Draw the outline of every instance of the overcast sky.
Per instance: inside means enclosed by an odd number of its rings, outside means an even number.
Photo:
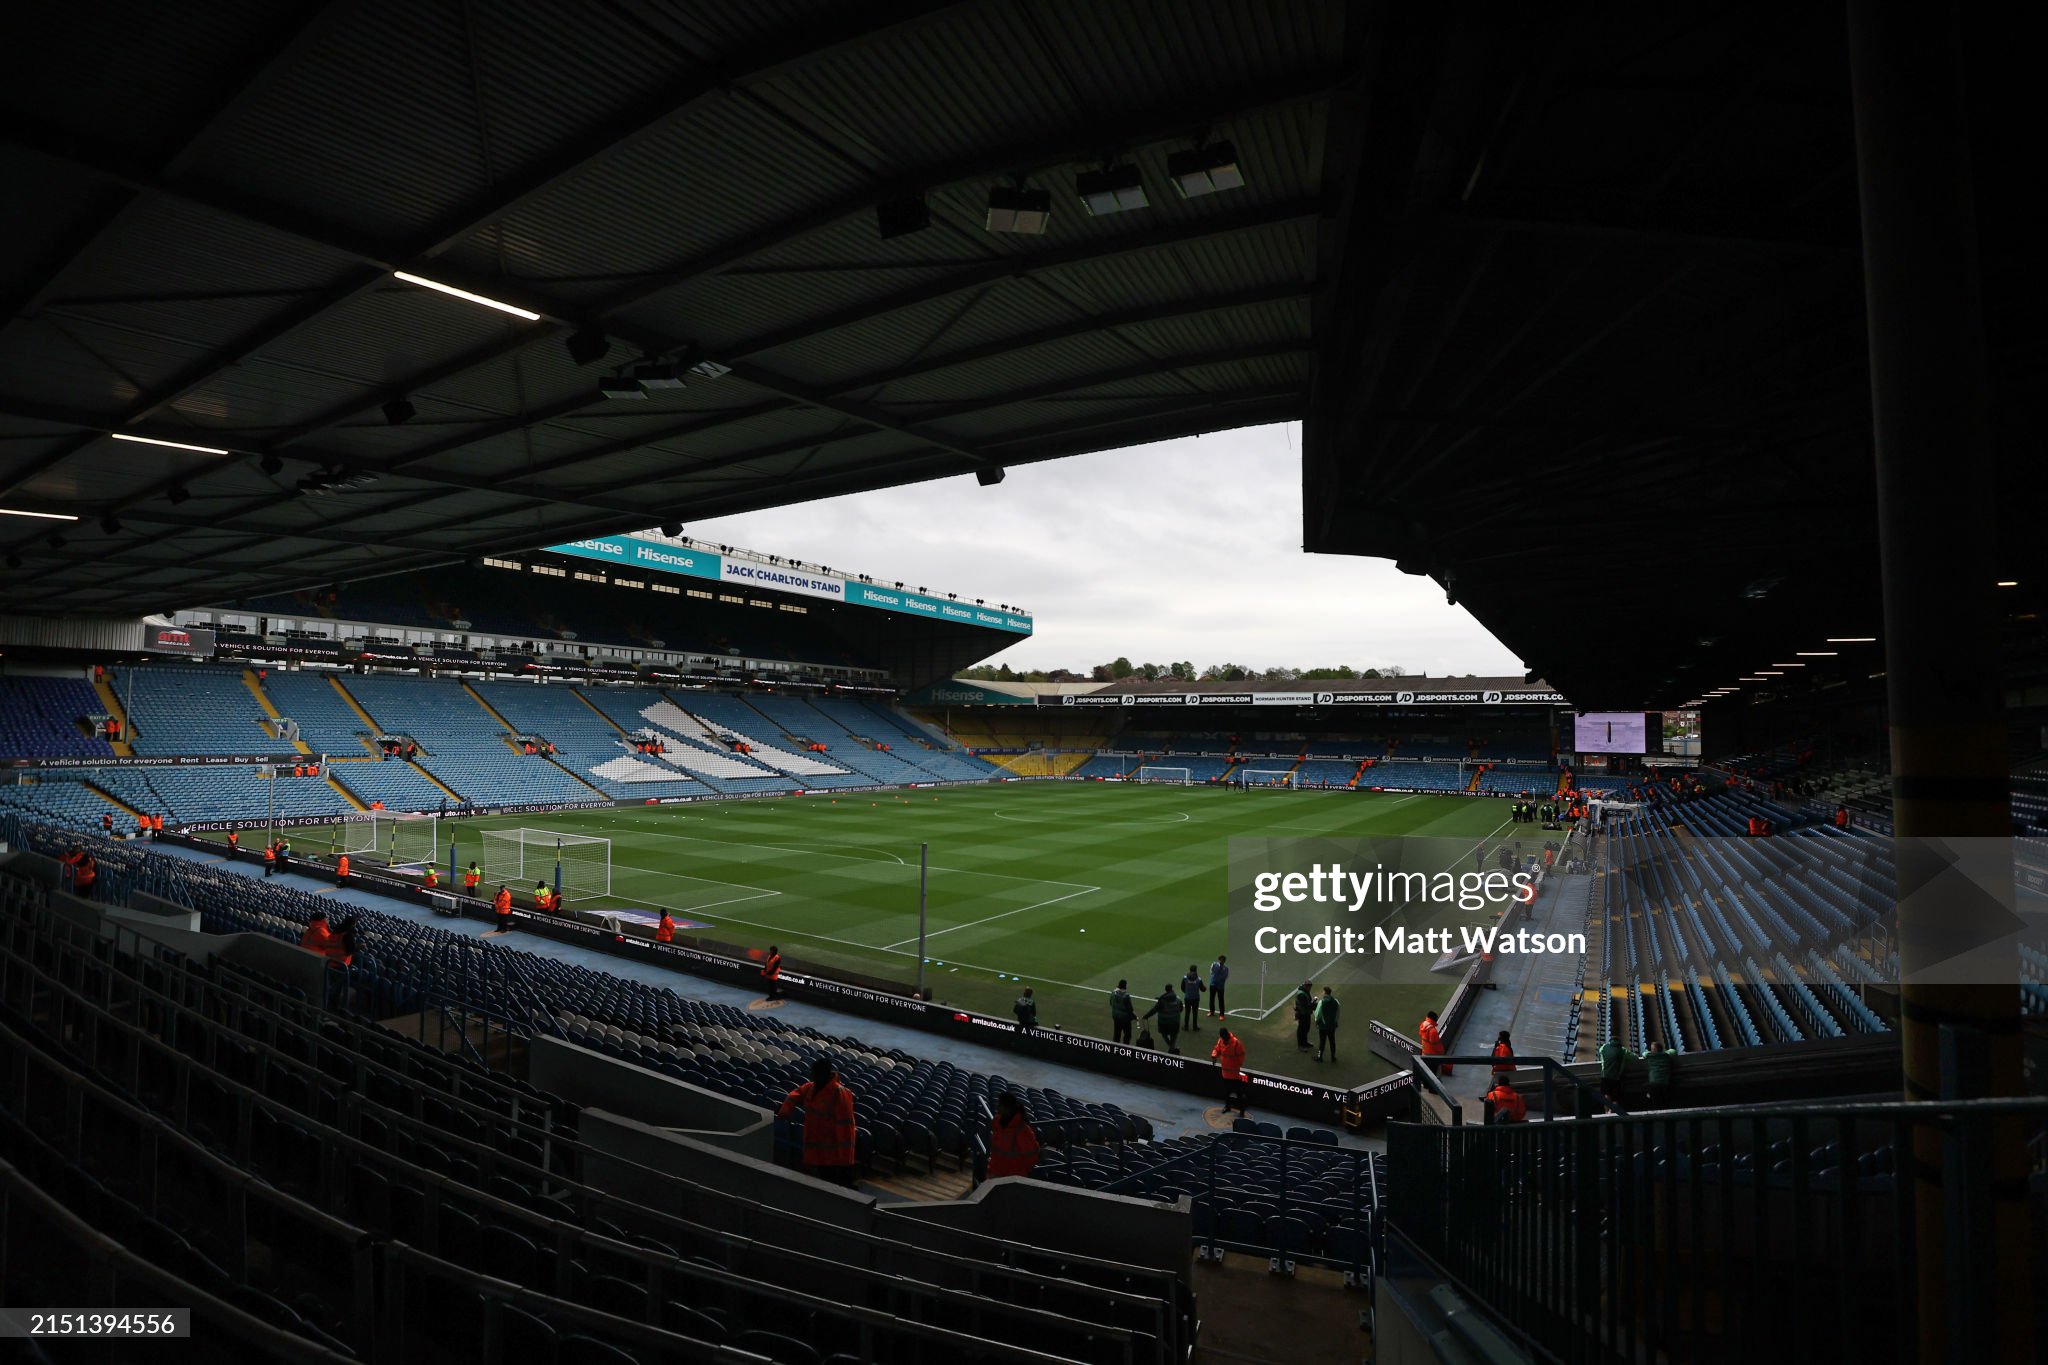
[[[966,476],[687,524],[685,534],[886,580],[1022,607],[1035,615],[1035,635],[991,659],[1018,669],[1087,668],[1125,654],[1134,662],[1188,660],[1197,665],[1403,667],[1428,674],[1520,675],[1525,667],[1461,607],[1450,607],[1432,580],[1398,573],[1388,560],[1302,553],[1299,427],[1290,423],[1019,466],[991,489]]]

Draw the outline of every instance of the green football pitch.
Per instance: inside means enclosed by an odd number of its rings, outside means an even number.
[[[919,844],[930,845],[926,982],[940,1001],[1005,1017],[1024,986],[1034,987],[1043,1026],[1108,1037],[1107,992],[1126,977],[1142,1012],[1163,986],[1228,951],[1225,920],[1229,841],[1236,836],[1332,838],[1423,836],[1474,844],[1508,831],[1505,803],[1468,798],[1112,784],[1023,783],[924,790],[762,799],[516,816],[452,823],[460,863],[480,854],[482,829],[521,827],[611,839],[611,904],[663,907],[710,927],[694,933],[707,940],[758,947],[774,941],[793,966],[913,983],[918,973]],[[1378,1017],[1405,1029],[1449,996],[1450,974],[1410,984],[1379,983],[1344,993],[1343,1061],[1331,1067],[1295,1053],[1287,982],[1260,983],[1257,964],[1232,956],[1231,1027],[1245,1036],[1252,1065],[1332,1083],[1355,1084],[1387,1072],[1366,1048],[1367,1021]],[[1181,1038],[1181,1051],[1206,1054],[1216,1025],[1205,1017],[1202,1035]]]

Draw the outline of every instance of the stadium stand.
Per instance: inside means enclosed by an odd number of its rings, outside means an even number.
[[[1206,1254],[1232,1249],[1285,1260],[1332,1264],[1368,1286],[1377,1267],[1378,1220],[1387,1183],[1386,1154],[1340,1147],[1334,1131],[1239,1118],[1231,1133],[1150,1143],[1067,1148],[1049,1152],[1033,1175],[1039,1180],[1167,1203],[1185,1197],[1194,1203],[1196,1238]]]
[[[1599,878],[1595,913],[1604,924],[1602,959],[1594,980],[1619,1007],[1602,1013],[1596,1042],[1615,1037],[1640,1050],[1654,1039],[1681,1053],[1888,1031],[1889,1025],[1861,999],[1855,987],[1866,980],[1897,979],[1888,946],[1871,931],[1890,901],[1894,875],[1889,844],[1816,824],[1769,838],[1744,837],[1750,814],[1782,810],[1745,793],[1725,792],[1684,803],[1665,802],[1610,820],[1606,861],[1626,875]]]
[[[81,678],[0,676],[0,757],[107,757],[114,753],[106,740],[89,734],[82,718],[105,710],[90,684]]]
[[[615,798],[651,798],[702,793],[705,787],[648,756],[637,755],[621,729],[568,687],[517,683],[477,683],[473,689],[520,732],[540,735],[558,747],[553,760]]]
[[[374,676],[348,678],[345,688],[386,734],[409,736],[421,745],[420,768],[465,800],[481,805],[597,800],[604,794],[543,757],[523,755],[510,748],[507,728],[468,688],[459,683],[418,678]]]
[[[95,782],[127,805],[145,814],[162,815],[176,823],[260,818],[273,811],[280,820],[347,814],[357,808],[323,778],[285,775],[274,778],[262,776],[253,764],[209,769],[114,767],[95,771]]]
[[[1465,790],[1471,779],[1471,774],[1450,763],[1434,762],[1407,762],[1389,760],[1366,770],[1359,783],[1362,788],[1384,787],[1432,791],[1455,792]]]
[[[335,675],[323,672],[290,672],[273,670],[259,684],[281,715],[298,723],[301,739],[312,751],[336,758],[357,757],[372,750],[361,718],[337,689]]]
[[[96,950],[92,935],[50,915],[34,885],[0,873],[0,951],[11,966],[43,961],[56,972],[5,971],[4,1037],[19,1085],[0,1114],[1,1158],[63,1194],[97,1233],[154,1259],[191,1292],[202,1321],[223,1320],[222,1304],[262,1320],[305,1361],[370,1355],[402,1336],[422,1358],[472,1359],[487,1336],[525,1360],[1043,1360],[1012,1341],[1070,1358],[1165,1363],[1183,1358],[1192,1332],[1191,1298],[1173,1275],[954,1230],[937,1237],[878,1208],[874,1225],[828,1227],[802,1205],[724,1193],[710,1170],[642,1173],[637,1199],[593,1185],[577,1106],[488,1066],[489,1051],[442,1053],[215,960]],[[211,927],[292,939],[318,901],[295,891],[157,866],[167,885],[205,903]],[[384,967],[373,989],[412,990],[398,923],[373,916],[364,933]],[[120,1017],[74,984],[88,968],[148,1007]],[[67,1257],[31,1270],[10,1237],[9,1284],[56,1287]],[[837,1041],[788,1033],[792,1055],[830,1050],[859,1065]],[[950,1095],[956,1076],[898,1062],[891,1067]],[[506,952],[456,943],[485,975]],[[106,846],[110,863],[165,864],[170,860]],[[51,1141],[65,1115],[86,1117],[73,1142]],[[696,1038],[742,1043],[741,1030],[700,1027]],[[139,1127],[156,1134],[139,1152],[120,1136]],[[215,1359],[265,1358],[210,1342]],[[105,1069],[117,1046],[140,1070]]]
[[[702,783],[712,791],[723,794],[796,790],[798,785],[786,777],[729,750],[712,737],[661,690],[642,688],[583,689],[583,696],[626,732],[653,731],[664,741],[667,751],[653,759]]]
[[[410,762],[394,760],[361,760],[329,765],[329,775],[355,796],[367,807],[381,803],[383,808],[395,811],[435,811],[460,799],[435,782]]]
[[[102,815],[112,815],[117,829],[133,828],[132,814],[73,774],[49,774],[25,779],[19,784],[0,785],[0,809],[9,809],[34,815],[61,828],[96,831],[100,829]]]
[[[196,663],[132,668],[112,679],[116,691],[124,698],[132,728],[130,740],[136,753],[148,755],[261,755],[290,750],[265,729],[263,709],[238,668]]]

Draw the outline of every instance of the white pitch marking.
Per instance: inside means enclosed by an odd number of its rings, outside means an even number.
[[[1086,887],[1064,895],[989,916],[982,919],[965,923],[928,933],[925,937],[927,941],[945,934],[974,927],[1045,906],[1062,902],[1087,893],[1101,890],[1101,887]],[[882,951],[892,951],[919,941],[914,937],[884,947]]]

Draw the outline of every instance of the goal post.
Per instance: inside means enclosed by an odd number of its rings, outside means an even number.
[[[1241,776],[1241,780],[1246,787],[1276,787],[1293,788],[1298,784],[1294,769],[1247,769]]]
[[[482,831],[480,868],[490,884],[520,887],[526,883],[546,883],[567,903],[610,895],[611,841],[607,838],[523,827],[509,830]]]
[[[1189,767],[1166,767],[1146,765],[1140,767],[1135,774],[1133,780],[1143,783],[1165,783],[1183,785],[1189,785],[1191,781]]]
[[[426,866],[436,862],[440,850],[439,815],[372,811],[344,820],[335,841],[335,851],[364,862],[393,866]]]

